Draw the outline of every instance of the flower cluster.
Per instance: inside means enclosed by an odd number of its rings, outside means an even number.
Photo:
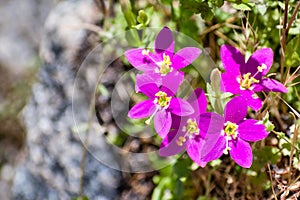
[[[268,48],[262,48],[253,53],[251,57],[246,61],[244,56],[234,47],[227,45],[221,46],[221,58],[225,71],[221,76],[221,91],[233,93],[234,97],[225,105],[223,116],[213,112],[207,112],[207,107],[208,103],[204,91],[199,88],[195,89],[187,100],[181,99],[176,96],[177,91],[184,78],[184,73],[180,70],[193,62],[201,53],[200,49],[193,47],[186,47],[174,53],[175,42],[172,33],[169,28],[165,27],[159,33],[155,41],[154,52],[152,52],[148,49],[140,48],[132,49],[125,52],[126,58],[132,65],[144,73],[136,75],[136,92],[145,94],[149,99],[143,101],[138,103],[131,108],[128,114],[129,118],[146,118],[145,123],[150,124],[153,118],[155,130],[162,139],[160,151],[160,156],[169,156],[177,154],[186,150],[191,159],[200,166],[204,167],[207,163],[220,157],[224,154],[229,154],[236,163],[245,168],[249,168],[252,163],[252,150],[249,142],[254,142],[265,138],[268,134],[265,127],[260,121],[252,119],[246,119],[248,107],[258,111],[262,106],[262,102],[254,93],[263,91],[286,92],[287,90],[282,84],[273,79],[264,77],[270,69],[273,61],[273,51]]]

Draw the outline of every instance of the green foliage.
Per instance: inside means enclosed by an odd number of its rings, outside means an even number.
[[[234,8],[238,10],[247,11],[251,11],[253,6],[256,4],[252,3],[234,3],[232,4],[233,8]]]
[[[293,39],[289,41],[286,47],[285,58],[285,65],[288,67],[296,67],[300,65],[300,35],[295,36]]]
[[[265,126],[268,133],[269,132],[273,131],[275,127],[273,123],[269,120],[269,112],[267,112],[262,121],[262,122]]]
[[[221,72],[217,69],[214,69],[211,74],[210,80],[211,78],[211,84],[207,83],[207,85],[206,86],[209,100],[211,103],[211,105],[215,112],[220,113],[218,114],[223,114],[224,107],[228,101],[230,96],[233,96],[229,93],[227,93],[221,92],[220,85]]]
[[[128,0],[124,0],[121,5],[122,11],[123,13],[129,28],[130,28],[135,25],[136,25],[136,19],[134,13],[132,11],[132,7],[129,1]]]
[[[193,13],[198,14],[200,13],[202,18],[205,20],[210,20],[213,18],[214,14],[214,9],[223,5],[224,1],[222,0],[212,0],[208,1],[196,0],[180,0],[181,6],[182,4],[182,9],[189,11]]]
[[[191,199],[191,192],[189,192],[189,186],[188,188],[189,182],[186,181],[191,178],[190,177],[191,167],[192,162],[190,159],[184,158],[180,158],[175,162],[173,166],[169,166],[160,171],[160,175],[156,175],[153,179],[153,182],[157,185],[153,192],[152,196],[152,200],[179,199],[177,200],[184,199]]]
[[[137,21],[141,24],[147,24],[145,23],[149,20],[148,19],[147,15],[144,10],[140,10],[138,14]]]

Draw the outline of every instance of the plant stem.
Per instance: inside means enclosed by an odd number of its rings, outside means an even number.
[[[292,24],[296,18],[298,11],[300,7],[300,0],[298,2],[293,12],[292,16],[287,25],[288,11],[288,0],[286,0],[285,3],[284,17],[283,24],[282,34],[280,42],[281,48],[281,55],[280,66],[281,82],[283,82],[284,69],[285,53],[286,39],[288,35],[288,33],[292,25]]]
[[[103,0],[94,0],[95,3],[99,10],[101,10],[104,17],[104,19],[107,15],[107,10],[105,4]]]
[[[87,149],[90,130],[95,109],[95,97],[94,99],[92,95],[89,109],[89,116],[88,121],[87,128],[85,136],[83,145],[82,146],[82,156],[80,164],[80,179],[79,192],[79,196],[81,197],[83,196],[84,182],[84,176],[86,164],[86,159],[88,150]]]
[[[272,183],[273,183],[272,172],[271,174],[270,164],[268,163],[267,165],[270,178],[271,183],[271,187],[273,195],[276,200],[278,200],[277,197],[276,193],[275,192],[274,187]]]
[[[281,49],[281,53],[280,66],[281,82],[283,81],[284,66],[285,54],[285,46],[287,33],[286,30],[286,26],[288,14],[288,0],[286,0],[285,3],[284,17],[283,22],[283,26],[282,33],[280,41]]]

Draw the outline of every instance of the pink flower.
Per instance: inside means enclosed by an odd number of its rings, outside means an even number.
[[[137,80],[145,75],[151,76],[156,83],[161,83],[164,78],[170,76],[176,76],[177,78],[173,83],[180,85],[184,78],[184,74],[179,70],[185,67],[190,64],[201,54],[201,50],[197,48],[193,47],[186,47],[180,50],[174,54],[174,46],[175,44],[172,32],[168,27],[164,27],[158,34],[155,41],[154,54],[148,49],[141,48],[131,49],[125,52],[125,56],[131,65],[137,69],[144,72],[144,74],[140,75]]]
[[[273,79],[263,77],[267,74],[271,67],[273,62],[273,53],[272,49],[268,48],[263,48],[258,50],[253,53],[247,61],[245,61],[245,57],[241,54],[239,50],[229,45],[222,45],[220,52],[221,56],[221,59],[225,69],[225,73],[222,74],[222,82],[221,87],[223,91],[232,93],[233,94],[238,94],[241,96],[243,96],[249,107],[255,110],[259,110],[262,106],[262,101],[258,97],[254,97],[255,92],[259,92],[263,91],[267,92],[271,91],[276,92],[288,92],[284,85],[277,81]]]
[[[243,97],[239,96],[235,97],[226,104],[224,112],[224,117],[215,113],[212,116],[212,113],[206,113],[201,116],[202,126],[207,127],[212,126],[213,131],[210,131],[211,134],[206,134],[205,142],[202,148],[202,159],[205,163],[216,159],[220,157],[224,154],[229,154],[236,163],[243,167],[247,168],[251,167],[252,163],[252,150],[250,144],[247,142],[254,142],[265,138],[268,134],[264,125],[257,120],[249,119],[244,119],[247,114],[247,106]]]
[[[208,163],[201,160],[201,149],[205,141],[204,138],[206,134],[199,126],[200,122],[200,114],[206,111],[207,106],[207,102],[204,91],[199,88],[198,87],[191,95],[188,100],[188,101],[194,109],[196,111],[192,114],[184,117],[180,117],[175,115],[172,116],[173,120],[172,125],[172,131],[169,132],[163,140],[159,151],[161,156],[171,156],[179,153],[186,149],[188,154],[192,160],[198,164],[199,166],[204,167]]]
[[[143,83],[143,81],[137,82],[139,91],[146,95],[150,99],[140,102],[132,107],[128,114],[129,118],[144,118],[149,117],[145,124],[149,124],[153,117],[154,119],[154,127],[157,132],[163,139],[170,130],[172,122],[172,118],[171,115],[172,113],[179,116],[186,116],[191,114],[195,111],[190,104],[185,100],[178,98],[174,96],[177,91],[178,86],[174,86],[172,77],[170,77],[170,80],[164,81],[162,86],[159,87],[156,83],[147,82]]]

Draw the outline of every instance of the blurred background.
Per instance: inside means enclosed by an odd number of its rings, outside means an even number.
[[[52,1],[34,1],[29,0],[23,1],[8,1],[2,0],[0,3],[1,16],[0,29],[0,41],[1,45],[0,50],[0,120],[1,124],[0,129],[0,154],[1,170],[0,193],[1,199],[9,199],[12,182],[15,172],[15,167],[20,158],[20,153],[24,147],[26,140],[26,129],[22,120],[21,112],[30,97],[32,84],[37,80],[36,73],[40,66],[39,49],[42,38],[46,18],[53,7],[58,2]]]

